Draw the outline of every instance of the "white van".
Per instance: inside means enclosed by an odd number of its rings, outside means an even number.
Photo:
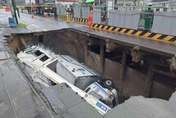
[[[113,85],[113,81],[109,79],[102,79],[102,78],[99,74],[92,70],[91,70],[84,65],[80,63],[73,58],[67,55],[59,55],[58,57],[58,61],[56,69],[58,74],[61,76],[69,82],[73,84],[79,88],[92,95],[98,99],[103,102],[111,108],[117,105],[118,105],[118,95],[116,90]]]

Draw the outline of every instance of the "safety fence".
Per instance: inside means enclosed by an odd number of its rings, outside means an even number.
[[[138,25],[140,16],[140,11],[138,11],[134,10],[134,11],[127,10],[121,11],[123,10],[111,10],[109,13],[109,18],[108,25],[118,27],[126,28],[130,29],[134,29],[136,30],[138,29]]]
[[[156,12],[154,16],[153,25],[151,29],[151,32],[164,34],[169,35],[171,35],[176,36],[176,31],[175,33],[176,29],[176,12]]]
[[[74,12],[74,15],[75,21],[86,22],[87,22],[89,11],[89,7],[75,7],[73,8]],[[67,7],[62,7],[64,6],[60,7],[57,7],[57,13],[59,17],[67,19],[66,18],[66,13]]]
[[[142,15],[145,17],[141,17],[141,14],[145,14],[143,13],[142,13],[138,10],[114,10],[104,11],[104,6],[103,8],[99,7],[98,9],[96,6],[96,9],[93,9],[93,16],[92,23],[97,24],[101,24],[103,23],[110,26],[125,28],[138,30],[137,29],[140,27],[147,28],[145,29],[150,30],[151,26],[151,23],[148,23],[148,26],[144,26],[147,24],[145,23],[147,20],[145,19],[147,19],[146,15]],[[80,21],[84,22],[88,20],[89,11],[89,7],[74,7],[74,16],[76,21]],[[61,18],[65,18],[66,20],[66,7],[58,7],[57,10],[58,16]],[[147,21],[149,22],[153,22],[150,20]]]
[[[145,12],[141,12],[137,10],[109,10],[109,17],[107,21],[107,24],[104,25],[106,25],[114,27],[130,29],[137,30],[149,30],[147,31],[151,30],[152,25],[153,21],[154,14],[152,13]],[[99,10],[93,10],[93,23],[96,24],[102,24],[101,20],[103,19],[107,19],[105,18],[107,17],[103,18],[103,16],[101,16],[101,11]]]
[[[114,10],[104,11],[101,9],[96,9],[98,8],[94,9],[93,10],[93,18],[92,23],[95,24],[102,24],[103,20],[107,22],[108,23],[103,25],[105,25],[122,28],[138,30],[146,30],[150,31],[154,33],[159,33],[167,35],[176,35],[176,31],[175,33],[176,27],[176,12],[170,11],[172,12],[157,11],[151,12],[153,13],[147,12],[142,12],[139,10]],[[74,10],[74,16],[76,20],[84,22],[87,21],[89,13],[89,7],[75,7]],[[61,17],[65,18],[66,16],[66,9],[65,7],[62,7],[58,8],[58,15]]]
[[[145,12],[143,11],[147,8],[144,8],[136,10],[125,10],[105,9],[105,7],[97,7],[97,5],[95,9],[93,9],[93,16],[92,23],[102,25],[100,24],[106,25],[111,27],[115,27],[113,29],[117,28],[121,28],[137,30],[145,30],[155,33],[167,35],[171,35],[170,39],[172,36],[176,36],[176,12],[174,11],[164,12],[166,11],[155,11],[151,13],[152,12]],[[73,7],[74,11],[75,22],[76,21],[83,22],[87,22],[89,13],[89,7],[87,6],[79,6],[77,7]],[[67,15],[66,11],[67,7],[58,7],[57,5],[57,13],[59,17],[66,19],[66,15]]]

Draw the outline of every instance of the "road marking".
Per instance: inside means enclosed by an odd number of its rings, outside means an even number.
[[[147,37],[152,33],[148,32],[146,33],[142,36]]]
[[[119,32],[123,33],[127,30],[124,28]]]
[[[113,27],[111,26],[108,30],[108,31],[112,31]]]
[[[103,25],[101,24],[98,29],[101,29]]]
[[[128,31],[127,34],[131,34],[134,30],[133,31],[132,29]]]
[[[138,36],[142,33],[142,31],[138,31],[134,34]]]
[[[49,31],[47,29],[43,29],[45,31]]]
[[[34,24],[31,24],[34,26],[38,28],[40,27]]]
[[[95,24],[94,28],[97,28],[98,24]]]
[[[120,28],[117,27],[114,31],[117,32]]]
[[[162,40],[166,40],[167,41],[173,38],[175,36],[167,36]]]
[[[157,34],[153,36],[152,39],[157,39],[161,36],[163,35],[161,34]]]
[[[104,29],[105,31],[108,26],[107,25],[103,28],[103,31]]]

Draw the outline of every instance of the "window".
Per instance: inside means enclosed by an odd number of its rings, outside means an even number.
[[[49,60],[49,57],[45,55],[46,56],[44,56],[41,58],[39,59],[43,62],[45,62],[48,58]]]

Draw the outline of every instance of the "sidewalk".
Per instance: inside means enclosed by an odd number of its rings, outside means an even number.
[[[0,110],[0,118],[48,118],[52,117],[48,114],[44,108],[44,107],[37,96],[36,95],[32,90],[28,83],[10,56],[3,45],[5,43],[0,43]]]
[[[78,27],[84,26],[86,25],[79,24],[73,23],[75,24],[67,23],[59,18],[59,20],[58,21],[53,18],[55,17],[50,17],[48,18],[35,15],[34,14],[34,18],[30,17],[32,16],[31,14],[23,13],[20,12],[20,15],[19,22],[26,24],[26,28],[17,27],[15,28],[10,28],[8,21],[8,18],[11,17],[12,17],[10,11],[5,11],[4,9],[0,9],[0,35],[6,36],[10,36],[12,34],[26,34],[31,33],[42,32],[58,30],[62,30],[62,29]]]

